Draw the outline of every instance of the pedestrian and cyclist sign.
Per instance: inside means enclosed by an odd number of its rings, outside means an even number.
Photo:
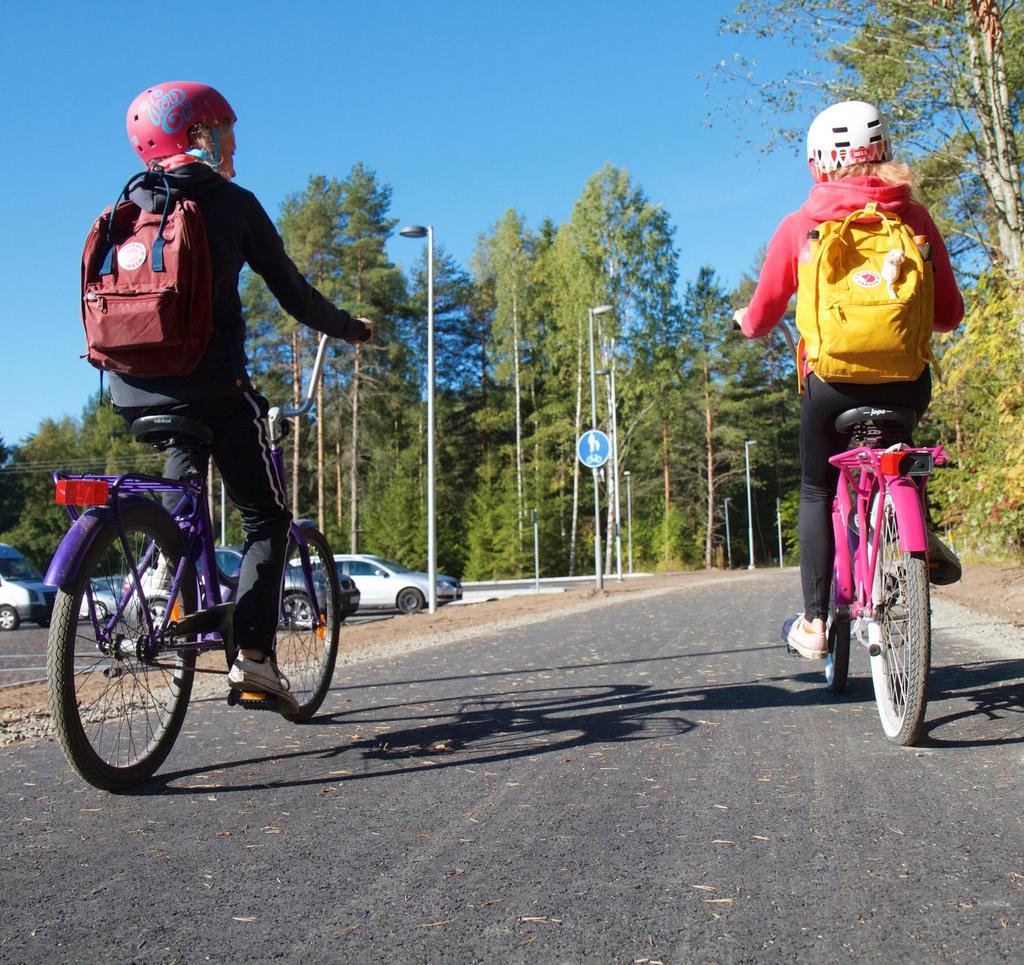
[[[598,429],[591,429],[580,436],[577,442],[577,454],[581,463],[589,468],[596,469],[601,467],[608,461],[610,454],[610,443],[607,435]]]

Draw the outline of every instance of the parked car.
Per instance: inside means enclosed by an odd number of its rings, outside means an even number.
[[[282,598],[282,609],[286,618],[299,623],[305,623],[312,619],[299,560],[295,558],[286,565]],[[221,585],[221,599],[231,602],[237,589],[239,573],[243,554],[240,546],[226,545],[216,547],[215,552],[219,581]],[[340,614],[342,622],[359,608],[360,593],[352,579],[339,574]],[[149,597],[162,613],[163,602],[158,594]],[[144,578],[144,587],[150,592],[148,582]]]
[[[296,558],[290,561],[286,567],[282,600],[282,610],[286,618],[304,622],[310,619],[309,602],[306,592],[300,561]],[[339,610],[342,622],[360,607],[361,593],[352,579],[338,571],[339,592]]]
[[[119,596],[123,589],[123,577],[119,576],[111,579],[99,578],[90,579],[94,609],[98,620],[106,620],[117,608],[119,604]],[[89,616],[89,597],[83,593],[80,609],[79,617],[83,619]],[[118,587],[118,594],[114,590],[114,586]]]
[[[22,621],[31,621],[45,627],[49,625],[56,596],[56,588],[45,584],[41,575],[34,565],[15,547],[0,543],[0,631],[16,630]]]
[[[403,613],[415,613],[425,607],[429,592],[429,577],[427,573],[411,570],[394,561],[371,554],[335,554],[334,558],[339,574],[348,576],[355,580],[361,594],[360,609],[377,608],[397,609]],[[439,574],[436,579],[436,596],[439,605],[462,599],[462,585],[457,579]]]

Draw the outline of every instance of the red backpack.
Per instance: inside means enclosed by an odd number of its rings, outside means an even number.
[[[82,318],[86,337],[88,362],[99,369],[138,377],[179,376],[193,372],[206,350],[212,333],[212,268],[204,220],[196,203],[186,199],[172,200],[168,179],[160,172],[146,172],[131,178],[113,205],[101,214],[87,237],[82,260]],[[166,200],[161,214],[149,214],[128,199],[129,192],[145,177],[162,178]]]

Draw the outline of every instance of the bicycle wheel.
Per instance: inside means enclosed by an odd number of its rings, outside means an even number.
[[[166,758],[180,730],[192,691],[195,653],[164,654],[148,661],[141,652],[149,634],[138,589],[132,587],[132,563],[138,569],[144,598],[156,579],[158,562],[176,569],[184,549],[184,536],[171,517],[158,504],[141,502],[125,506],[121,514],[127,544],[121,543],[115,522],[104,524],[71,583],[59,590],[55,601],[47,651],[48,696],[57,738],[72,767],[91,785],[113,791],[126,789],[151,777]],[[116,604],[105,619],[82,602],[91,580],[93,589],[108,592]],[[185,613],[196,609],[196,580],[189,570],[175,605]]]
[[[851,629],[849,620],[837,617],[834,601],[830,606],[827,628],[827,636],[829,651],[825,661],[824,670],[827,688],[831,693],[844,693],[847,686],[850,652]]]
[[[338,651],[341,621],[338,580],[331,549],[325,536],[315,529],[302,530],[309,557],[309,577],[317,598],[318,608],[312,605],[298,543],[293,532],[289,537],[283,586],[281,614],[276,638],[275,653],[278,666],[290,682],[290,689],[298,704],[298,711],[285,716],[298,722],[310,718],[322,704],[331,683]]]
[[[927,681],[930,664],[930,602],[926,554],[904,552],[899,545],[898,522],[891,497],[886,495],[884,500],[873,594],[876,617],[869,627],[869,642],[872,646],[871,668],[876,702],[884,733],[893,742],[906,746],[915,743],[921,734],[927,702]]]

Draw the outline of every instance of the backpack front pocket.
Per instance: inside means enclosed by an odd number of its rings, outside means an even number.
[[[155,290],[110,293],[99,290],[88,291],[84,297],[85,313],[89,320],[90,348],[105,352],[114,352],[132,349],[174,348],[182,345],[184,341],[180,323],[181,313],[178,304],[179,295],[174,287]]]

